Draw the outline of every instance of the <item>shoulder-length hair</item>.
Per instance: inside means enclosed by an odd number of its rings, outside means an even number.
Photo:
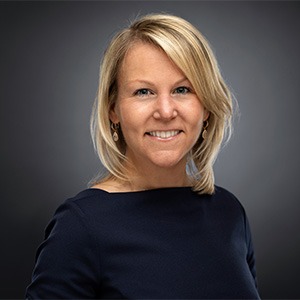
[[[117,74],[126,53],[134,43],[139,41],[152,44],[163,50],[166,54],[183,72],[192,85],[194,90],[205,109],[209,112],[209,125],[207,129],[207,136],[204,140],[201,135],[188,155],[187,172],[195,178],[194,190],[202,194],[207,193],[211,195],[214,191],[214,180],[213,165],[223,141],[228,141],[231,133],[232,105],[232,96],[222,77],[215,57],[205,37],[192,25],[187,21],[179,17],[166,14],[150,14],[140,18],[114,36],[104,54],[100,68],[100,76],[98,92],[93,109],[91,121],[91,133],[95,149],[109,176],[123,180],[130,180],[126,176],[126,168],[124,163],[126,159],[124,149],[125,145],[124,139],[120,139],[117,143],[113,141],[109,113],[116,101],[118,92],[117,87]],[[104,177],[94,180],[94,183],[102,181]]]

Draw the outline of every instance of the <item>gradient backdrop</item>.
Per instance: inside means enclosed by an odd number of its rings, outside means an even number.
[[[215,165],[216,182],[236,194],[246,209],[251,223],[256,252],[259,286],[262,298],[300,298],[300,246],[299,219],[300,207],[298,189],[299,183],[300,67],[300,3],[296,2],[180,1],[45,2],[0,2],[1,96],[1,211],[0,298],[22,298],[31,275],[36,248],[43,239],[43,232],[56,207],[67,198],[82,190],[101,167],[92,147],[89,131],[89,118],[97,87],[99,62],[108,41],[112,35],[138,14],[164,11],[184,17],[198,27],[210,41],[218,59],[225,78],[234,92],[240,107],[240,118],[235,121],[235,133],[231,142],[221,153]]]

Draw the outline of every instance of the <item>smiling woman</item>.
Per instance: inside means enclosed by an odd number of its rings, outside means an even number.
[[[191,299],[259,299],[256,280],[255,260],[249,225],[245,212],[239,201],[228,191],[214,184],[213,163],[226,133],[231,127],[232,103],[230,94],[219,72],[217,63],[207,42],[198,30],[181,18],[168,15],[146,15],[116,35],[108,47],[102,62],[98,95],[95,103],[91,125],[94,144],[101,160],[107,171],[106,175],[96,179],[89,188],[63,203],[57,210],[46,231],[45,240],[38,251],[32,282],[27,290],[26,298],[76,298]],[[187,174],[187,167],[192,165],[191,172]]]
[[[192,181],[187,176],[185,171],[186,165],[186,156],[195,144],[201,133],[203,121],[208,118],[208,113],[203,107],[198,97],[192,90],[192,85],[177,66],[173,63],[163,51],[155,46],[148,43],[136,42],[126,54],[118,72],[117,82],[118,96],[110,112],[110,120],[114,123],[120,123],[120,127],[126,148],[125,154],[126,158],[127,177],[131,179],[122,187],[128,191],[155,188],[159,187],[190,186]],[[174,174],[178,174],[177,179],[174,182]],[[111,180],[111,184],[116,183]]]

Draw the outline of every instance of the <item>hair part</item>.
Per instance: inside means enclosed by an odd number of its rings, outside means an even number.
[[[117,86],[117,74],[126,54],[133,45],[137,42],[149,43],[163,50],[166,54],[181,70],[192,84],[195,92],[205,108],[209,113],[209,125],[207,129],[208,136],[204,139],[200,136],[197,142],[189,153],[187,166],[190,174],[194,179],[194,190],[200,193],[212,194],[214,190],[214,177],[213,166],[223,141],[225,143],[229,140],[232,130],[233,101],[231,93],[222,76],[215,57],[207,40],[195,27],[185,20],[176,16],[165,14],[152,14],[146,15],[135,21],[128,27],[119,32],[112,40],[104,54],[100,68],[100,75],[98,91],[93,108],[91,120],[91,134],[95,149],[109,176],[128,182],[125,151],[126,145],[121,131],[118,143],[113,141],[109,113],[116,102],[118,93]],[[104,181],[104,176],[93,181],[93,183]]]

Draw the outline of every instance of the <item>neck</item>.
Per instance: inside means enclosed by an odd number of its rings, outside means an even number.
[[[144,190],[162,188],[175,187],[179,187],[192,186],[192,181],[186,173],[185,165],[180,167],[179,166],[172,168],[164,168],[156,167],[143,169],[137,168],[133,171],[132,171],[130,177],[129,175],[130,180],[128,183],[128,188],[132,191]]]

